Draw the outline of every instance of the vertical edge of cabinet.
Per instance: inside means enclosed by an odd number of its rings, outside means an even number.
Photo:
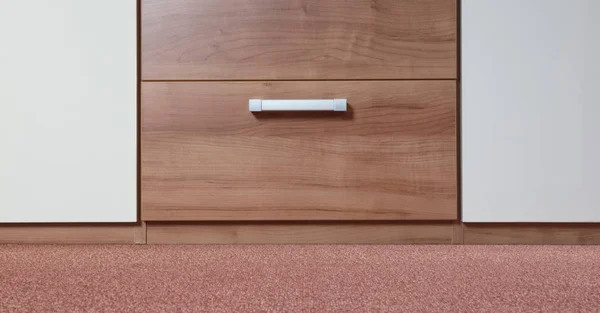
[[[142,127],[142,4],[143,0],[136,0],[136,215],[137,221],[143,228],[143,243],[146,243],[146,226],[142,219],[142,183],[141,179],[142,175],[142,131],[141,133]]]

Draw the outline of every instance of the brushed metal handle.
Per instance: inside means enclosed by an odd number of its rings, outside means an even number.
[[[347,111],[347,99],[287,99],[283,100],[271,99],[249,99],[249,112],[274,111]]]

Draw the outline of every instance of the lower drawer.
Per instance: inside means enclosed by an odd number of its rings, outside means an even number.
[[[276,82],[145,82],[142,86],[142,219],[159,221],[242,220],[448,220],[457,218],[456,95],[455,81],[280,81]],[[316,99],[347,98],[348,112],[248,112],[248,100],[253,98],[268,99]]]

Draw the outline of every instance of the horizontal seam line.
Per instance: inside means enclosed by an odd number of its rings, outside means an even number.
[[[458,78],[434,78],[428,79],[421,78],[419,79],[249,79],[227,80],[222,80],[182,79],[166,79],[162,80],[148,79],[144,79],[140,81],[144,82],[295,82],[299,81],[303,82],[322,81],[458,81]]]

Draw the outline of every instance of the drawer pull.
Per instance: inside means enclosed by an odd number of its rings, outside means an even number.
[[[347,111],[347,99],[316,99],[294,100],[275,100],[249,99],[249,108],[250,112],[273,111]]]

